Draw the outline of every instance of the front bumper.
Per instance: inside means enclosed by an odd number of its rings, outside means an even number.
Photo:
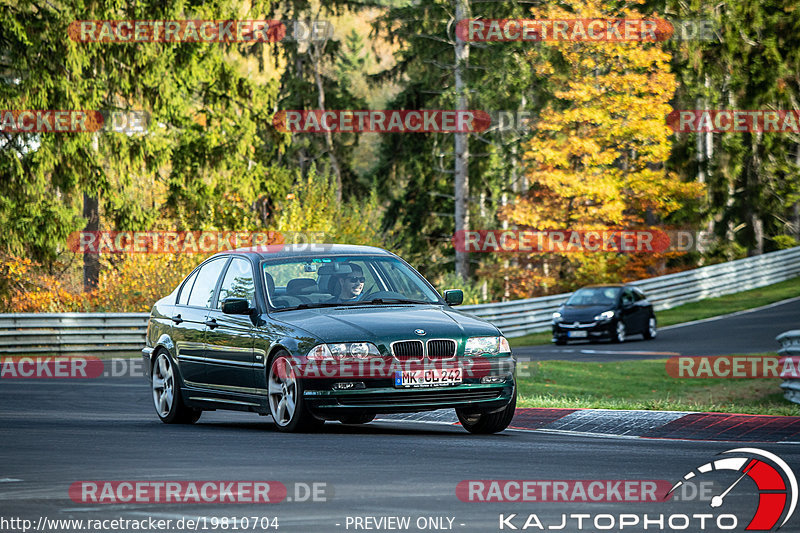
[[[154,352],[154,348],[150,347],[146,347],[141,350],[142,354],[142,359],[144,371],[144,376],[148,378],[150,377],[151,365],[151,361],[152,353]]]
[[[553,338],[564,341],[573,340],[587,340],[607,338],[611,338],[614,333],[614,320],[602,322],[596,321],[589,323],[561,322],[553,325],[552,330]]]
[[[423,387],[395,387],[393,377],[342,377],[319,379],[303,379],[303,398],[312,411],[321,415],[334,416],[360,412],[385,413],[414,412],[447,408],[472,408],[478,411],[495,411],[508,405],[515,392],[515,359],[511,356],[481,358],[480,364],[465,365],[461,384]],[[357,383],[360,387],[337,391],[333,385],[344,382]],[[481,382],[489,376],[500,381],[493,383]]]

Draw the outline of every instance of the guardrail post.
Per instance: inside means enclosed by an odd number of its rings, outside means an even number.
[[[789,401],[800,404],[800,330],[790,330],[779,335],[776,339],[782,346],[778,353],[782,356],[779,361],[781,372],[780,377],[784,379],[781,387],[784,391],[784,397]]]

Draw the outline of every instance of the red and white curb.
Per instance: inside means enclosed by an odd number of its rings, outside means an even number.
[[[796,443],[800,442],[800,416],[774,416],[718,413],[624,410],[580,409],[518,408],[509,428],[513,429],[615,437],[712,441]],[[378,419],[454,424],[458,423],[454,410],[440,410],[433,412],[397,415],[383,415]]]

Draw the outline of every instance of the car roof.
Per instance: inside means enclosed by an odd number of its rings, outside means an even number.
[[[378,255],[396,257],[396,255],[381,248],[369,246],[340,244],[308,243],[283,245],[281,244],[240,248],[223,252],[215,255],[221,255],[233,253],[250,255],[262,259],[273,259],[290,258],[313,257],[321,255],[332,256],[371,255]]]

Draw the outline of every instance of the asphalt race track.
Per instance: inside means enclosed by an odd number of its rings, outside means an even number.
[[[519,480],[554,481],[655,480],[663,490],[723,452],[744,447],[774,453],[800,474],[800,446],[795,442],[740,442],[696,440],[698,434],[662,433],[670,438],[634,437],[552,430],[560,413],[541,431],[511,429],[495,436],[473,436],[454,424],[451,412],[408,420],[380,420],[361,427],[330,423],[316,434],[286,434],[276,431],[269,417],[221,411],[206,413],[195,426],[169,426],[157,421],[146,380],[132,368],[95,379],[1,379],[0,391],[0,532],[35,531],[274,531],[277,517],[277,531],[330,533],[356,531],[449,531],[482,532],[521,530],[531,514],[536,517],[527,530],[558,529],[566,519],[564,531],[642,531],[641,526],[620,528],[621,513],[629,520],[658,517],[734,515],[742,532],[758,509],[758,486],[751,479],[734,486],[718,510],[708,503],[738,479],[739,472],[713,472],[676,502],[585,501],[579,494],[553,502],[540,502],[542,494],[533,492],[536,501],[477,501],[456,489],[466,480]],[[533,347],[514,350],[521,359],[603,360],[776,351],[775,335],[798,326],[800,298],[750,312],[663,329],[655,341],[630,341],[622,345],[606,344]],[[83,481],[132,483],[274,481],[287,489],[270,503],[186,502],[113,501],[113,495],[98,503],[69,490]],[[150,520],[144,530],[127,523],[109,523],[98,529],[87,520]],[[800,532],[800,512],[795,512],[781,532]],[[268,529],[244,527],[241,519],[267,519]],[[651,526],[646,531],[703,530],[693,521],[688,528]],[[648,426],[646,416],[628,412],[635,425]],[[591,411],[564,416],[564,420],[593,418]],[[511,427],[522,427],[527,414],[519,411]],[[800,417],[784,417],[790,427],[795,433]],[[65,519],[83,520],[82,524],[53,523]],[[577,523],[574,514],[597,522]],[[722,531],[713,522],[703,531]],[[650,412],[649,417],[672,417]]]
[[[411,517],[409,528],[376,528],[374,522],[360,522],[373,530],[434,531],[426,517],[444,517],[439,531],[499,532],[500,515],[518,514],[509,522],[521,529],[529,514],[535,514],[545,527],[561,525],[561,514],[657,514],[732,513],[740,520],[737,530],[742,532],[758,506],[757,487],[750,479],[739,484],[726,498],[721,511],[709,508],[711,494],[719,494],[738,478],[738,472],[719,472],[705,480],[708,492],[704,501],[631,502],[492,502],[460,501],[455,490],[462,480],[663,480],[668,486],[724,451],[745,446],[773,452],[800,473],[800,447],[795,444],[768,444],[595,437],[513,430],[492,436],[474,436],[453,425],[386,420],[355,428],[331,422],[318,434],[282,434],[275,430],[269,417],[219,411],[205,414],[196,426],[168,426],[158,421],[151,404],[147,382],[141,377],[107,377],[90,380],[1,380],[0,394],[0,516],[32,520],[73,519],[136,519],[173,520],[206,518],[207,531],[213,531],[210,520],[225,517],[278,517],[279,531],[332,533],[356,530],[356,517]],[[69,488],[74,482],[91,480],[146,481],[253,480],[281,482],[288,489],[287,500],[271,504],[223,503],[94,503],[69,499]],[[301,486],[294,483],[325,483],[316,503],[288,501]],[[797,513],[781,531],[800,531],[800,517]],[[7,522],[0,531],[23,531]],[[567,522],[566,532],[579,531],[574,522]],[[73,529],[50,527],[40,531],[67,531]],[[186,531],[173,525],[168,531]]]
[[[600,362],[631,359],[660,359],[678,355],[691,356],[706,356],[776,352],[781,346],[774,340],[779,334],[792,329],[800,329],[800,298],[795,298],[757,309],[659,329],[657,338],[649,341],[643,340],[640,335],[634,336],[621,345],[603,341],[595,343],[573,342],[563,346],[547,345],[513,348],[513,352],[521,360],[567,360]]]

